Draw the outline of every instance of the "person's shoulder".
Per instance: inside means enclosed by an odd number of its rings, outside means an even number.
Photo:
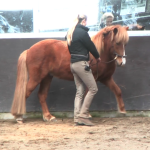
[[[87,35],[87,31],[83,30],[85,29],[80,28],[76,28],[75,32],[79,37],[80,35],[80,37],[85,35],[86,33]]]
[[[80,28],[76,28],[75,30],[81,32],[86,32],[84,29]]]
[[[88,32],[84,30],[83,30],[79,32],[81,38],[88,38],[89,36]]]
[[[76,26],[76,30],[77,30],[84,33],[90,31],[88,30],[90,29],[85,26],[79,24]]]

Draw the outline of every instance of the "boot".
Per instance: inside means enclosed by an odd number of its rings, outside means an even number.
[[[79,117],[78,120],[78,124],[80,125],[93,126],[95,125],[88,119],[90,118],[83,118]]]

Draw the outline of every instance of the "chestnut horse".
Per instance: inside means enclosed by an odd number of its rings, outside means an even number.
[[[62,41],[54,39],[47,39],[39,42],[35,44],[27,50],[22,52],[18,60],[18,66],[16,86],[12,105],[11,112],[15,117],[18,123],[23,121],[22,115],[26,113],[26,100],[30,95],[33,90],[40,84],[38,95],[40,103],[42,108],[43,114],[43,119],[46,121],[50,121],[56,118],[50,114],[46,102],[46,100],[51,81],[55,77],[66,80],[74,80],[73,76],[70,70],[70,55],[66,41]],[[111,91],[115,94],[118,106],[119,113],[126,113],[122,96],[121,91],[117,84],[114,81],[112,77],[116,67],[116,64],[121,66],[125,65],[126,61],[125,54],[125,45],[128,41],[129,38],[127,33],[128,27],[123,27],[119,25],[116,25],[107,27],[99,31],[96,35],[91,38],[97,49],[101,57],[101,61],[99,64],[91,66],[92,72],[96,80],[99,81],[109,87]],[[93,60],[91,64],[95,64],[96,62],[95,58],[90,54],[90,60]]]

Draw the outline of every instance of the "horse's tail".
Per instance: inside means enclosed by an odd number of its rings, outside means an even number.
[[[21,115],[25,113],[26,113],[26,88],[28,77],[28,73],[26,64],[27,50],[24,50],[26,51],[22,52],[18,60],[17,75],[16,86],[15,90],[14,97],[12,105],[11,110],[12,115],[16,116],[17,115]]]

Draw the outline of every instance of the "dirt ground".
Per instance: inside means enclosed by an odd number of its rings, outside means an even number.
[[[57,119],[57,122],[45,122],[41,119],[26,119],[24,124],[18,124],[13,120],[0,120],[0,150],[150,150],[150,118],[146,117],[138,117],[134,118],[126,117],[121,118],[94,118],[92,119],[96,126],[91,127],[83,126],[75,126],[72,119]]]

